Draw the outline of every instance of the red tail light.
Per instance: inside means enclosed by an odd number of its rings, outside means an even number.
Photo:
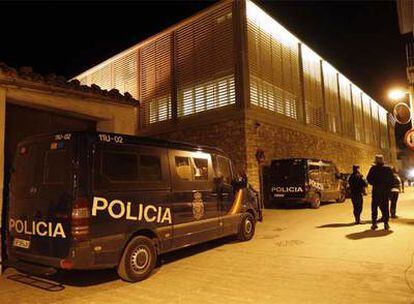
[[[89,237],[89,225],[90,215],[87,198],[79,198],[74,201],[72,210],[71,219],[71,228],[72,236],[74,240],[81,241],[87,240]]]
[[[60,263],[60,267],[63,269],[67,269],[69,270],[73,268],[73,262],[71,260],[63,259],[65,260],[61,260]]]

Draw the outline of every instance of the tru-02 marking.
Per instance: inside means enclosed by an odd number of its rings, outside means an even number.
[[[106,134],[99,134],[98,136],[100,141],[102,142],[111,143],[122,144],[124,143],[124,139],[122,136]]]

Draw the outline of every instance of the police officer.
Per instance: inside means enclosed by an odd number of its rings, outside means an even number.
[[[401,191],[401,183],[402,185],[401,179],[397,173],[396,169],[393,166],[392,171],[393,169],[393,175],[394,177],[390,195],[390,203],[391,201],[390,208],[390,213],[392,218],[396,218],[396,207],[399,195],[399,194]]]
[[[350,189],[351,199],[353,206],[353,212],[355,219],[355,224],[360,224],[361,220],[360,221],[360,216],[362,212],[363,206],[363,194],[365,193],[365,189],[368,185],[363,176],[359,171],[359,166],[354,164],[353,169],[353,173],[349,177],[348,182]]]
[[[383,155],[376,155],[374,165],[370,169],[367,178],[368,182],[373,186],[372,193],[372,224],[371,229],[374,230],[378,228],[377,223],[378,207],[381,211],[384,224],[384,229],[387,230],[389,229],[388,219],[389,221],[389,210],[388,201],[392,184],[394,179],[392,169],[384,164],[384,159]]]

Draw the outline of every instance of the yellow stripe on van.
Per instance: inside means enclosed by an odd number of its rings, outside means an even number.
[[[242,201],[243,193],[242,189],[239,189],[235,197],[235,199],[230,210],[229,209],[228,215],[234,215],[240,212]]]

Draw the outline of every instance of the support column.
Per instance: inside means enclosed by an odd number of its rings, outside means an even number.
[[[0,274],[2,273],[2,269],[1,265],[2,257],[4,254],[3,250],[6,250],[3,247],[3,240],[5,225],[6,224],[2,222],[3,218],[3,212],[4,204],[3,200],[4,178],[4,168],[5,132],[5,125],[6,103],[6,90],[0,87],[0,232],[1,230],[0,239]]]

